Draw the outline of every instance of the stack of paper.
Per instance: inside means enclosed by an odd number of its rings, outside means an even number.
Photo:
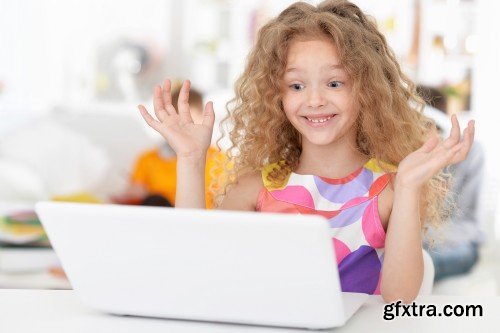
[[[60,266],[59,262],[55,253],[50,245],[38,218],[33,210],[18,210],[0,216],[0,271],[5,272],[24,272],[44,270]]]

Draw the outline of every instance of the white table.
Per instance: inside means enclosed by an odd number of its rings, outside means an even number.
[[[111,332],[115,333],[124,332],[174,332],[178,333],[189,332],[201,332],[205,333],[218,332],[300,332],[303,330],[201,322],[130,317],[121,317],[100,313],[82,305],[73,291],[35,290],[6,290],[0,290],[0,332],[4,333],[19,332],[48,332],[52,333],[61,332]],[[372,296],[369,300],[349,321],[345,326],[332,330],[336,332],[465,332],[471,331],[488,332],[498,331],[500,322],[500,297],[464,297],[442,296],[423,296],[416,299],[417,304],[435,304],[439,312],[445,304],[456,305],[479,304],[483,306],[483,317],[400,317],[390,321],[383,320],[384,304],[379,296]]]

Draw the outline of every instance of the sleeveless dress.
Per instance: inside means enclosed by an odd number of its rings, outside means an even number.
[[[262,177],[264,186],[259,194],[256,211],[304,214],[317,214],[327,218],[331,229],[332,242],[335,250],[342,291],[372,294],[380,294],[380,284],[381,270],[384,256],[385,234],[378,212],[378,197],[394,175],[395,170],[393,166],[383,163],[379,163],[391,172],[385,174],[375,159],[370,159],[367,163],[346,177],[337,179],[291,173],[282,185],[271,183],[266,176],[275,168],[279,167],[278,163],[269,164],[262,169]]]

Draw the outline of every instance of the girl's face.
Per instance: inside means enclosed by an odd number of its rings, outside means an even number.
[[[286,69],[281,84],[281,94],[283,106],[287,117],[292,124],[302,135],[302,143],[310,143],[316,145],[327,145],[337,141],[342,138],[356,141],[356,129],[354,125],[358,116],[359,112],[353,101],[352,94],[352,85],[346,72],[340,65],[340,61],[337,50],[334,44],[326,39],[317,39],[305,41],[300,40],[292,41],[288,52]]]

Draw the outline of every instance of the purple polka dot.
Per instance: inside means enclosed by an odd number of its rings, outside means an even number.
[[[381,263],[375,250],[368,246],[361,246],[360,248],[352,252],[345,257],[339,265],[339,273],[342,292],[355,292],[373,294],[377,287],[380,275],[381,267]]]
[[[336,216],[330,219],[329,220],[329,225],[333,228],[338,228],[347,226],[354,223],[359,220],[362,216],[364,212],[366,207],[370,204],[370,201],[366,201],[350,208],[344,209]]]
[[[368,192],[373,181],[373,172],[365,168],[363,168],[362,172],[355,178],[348,183],[350,185],[342,184],[338,184],[338,185],[326,183],[319,177],[314,177],[315,182],[319,192],[323,197],[331,202],[338,203],[343,203],[355,197],[363,196]]]

